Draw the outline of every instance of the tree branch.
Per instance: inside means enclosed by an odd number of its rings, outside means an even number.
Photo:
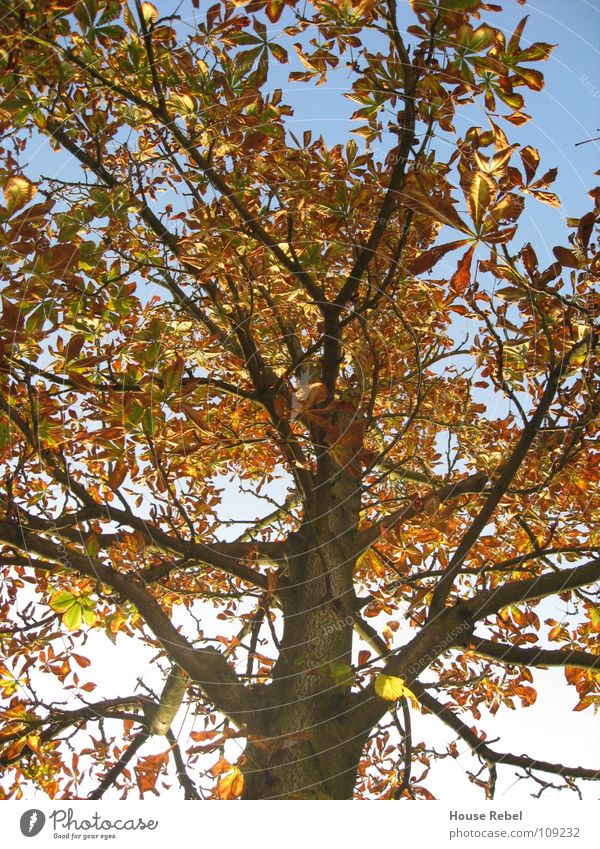
[[[477,494],[484,491],[488,483],[488,477],[482,473],[475,473],[465,478],[445,485],[428,493],[428,497],[437,497],[442,504],[461,495],[473,493]],[[400,523],[409,521],[420,513],[420,507],[411,504],[392,513],[364,531],[360,535],[361,551],[365,550],[377,540],[381,534],[382,530],[390,530]]]
[[[580,341],[551,371],[539,402],[534,412],[523,429],[515,447],[503,465],[500,474],[492,486],[485,502],[467,530],[449,562],[445,573],[434,590],[429,611],[429,617],[433,618],[442,610],[451,591],[454,581],[465,559],[487,524],[520,468],[556,395],[560,379],[574,350],[582,345]]]
[[[592,583],[600,578],[600,557],[584,565],[521,581],[510,582],[495,590],[483,591],[473,598],[443,609],[435,619],[430,619],[410,641],[390,655],[383,670],[384,674],[400,677],[412,684],[425,669],[440,655],[458,644],[463,645],[467,635],[472,633],[475,622],[509,605],[563,592]],[[374,725],[389,708],[389,704],[376,696],[373,684],[357,695],[357,722]]]
[[[362,278],[367,270],[389,226],[389,220],[397,206],[399,197],[406,175],[406,167],[415,135],[416,109],[415,97],[418,72],[411,62],[397,27],[396,18],[396,0],[388,0],[389,24],[391,28],[391,38],[398,54],[398,58],[403,66],[403,87],[404,111],[398,147],[395,152],[396,160],[391,172],[390,178],[384,198],[378,210],[376,219],[366,243],[360,249],[355,263],[335,300],[336,307],[344,306],[355,294]]]
[[[40,734],[40,743],[45,743],[55,738],[57,734],[70,726],[103,718],[110,719],[130,719],[134,721],[144,722],[144,714],[136,715],[122,711],[124,708],[131,707],[145,708],[146,700],[143,696],[133,696],[110,699],[94,703],[69,711],[58,710],[46,717],[33,720],[19,719],[18,723],[24,727],[6,735],[3,740],[4,744],[12,743],[25,737],[33,731],[43,729]],[[23,755],[23,750],[9,758],[5,755],[0,755],[0,766],[5,767],[19,760]]]
[[[591,584],[600,579],[600,556],[583,565],[567,569],[563,569],[526,580],[510,582],[493,590],[483,591],[470,600],[461,602],[453,609],[460,609],[468,620],[474,622],[496,612],[509,605],[557,594]]]
[[[183,759],[180,747],[174,734],[170,728],[166,736],[171,746],[175,763],[177,770],[177,775],[181,786],[184,791],[184,798],[187,800],[200,800],[201,798],[192,780],[188,774]]]
[[[475,754],[487,762],[495,764],[511,765],[527,769],[533,769],[559,775],[565,775],[586,780],[600,780],[600,769],[596,770],[582,767],[571,767],[560,764],[538,760],[527,755],[517,755],[495,752],[449,708],[439,703],[419,682],[413,682],[412,689],[421,704],[437,716],[466,742]]]
[[[287,558],[287,540],[276,542],[253,541],[249,542],[190,543],[183,539],[171,536],[146,520],[126,510],[102,504],[94,503],[80,510],[62,514],[55,519],[46,520],[34,515],[17,506],[20,524],[42,533],[50,533],[72,543],[82,542],[82,532],[68,529],[90,519],[105,519],[123,526],[128,526],[140,532],[146,540],[149,547],[164,553],[184,557],[184,562],[163,564],[151,567],[140,574],[140,578],[149,583],[162,579],[175,569],[185,569],[202,564],[211,566],[260,588],[267,589],[267,576],[238,562],[256,556],[261,561],[281,566]],[[96,538],[101,548],[109,549],[118,538],[117,534],[106,534]]]
[[[101,561],[83,555],[71,548],[61,547],[17,525],[0,520],[0,540],[26,553],[31,551],[88,577],[108,585],[135,606],[169,657],[183,669],[194,682],[198,683],[208,698],[239,725],[243,725],[255,716],[256,706],[250,692],[243,686],[235,672],[220,652],[211,647],[196,649],[179,633],[154,597],[148,591],[142,581],[134,577],[117,572]]]
[[[589,670],[600,670],[600,655],[596,655],[577,649],[555,650],[532,647],[528,648],[495,642],[481,637],[472,636],[467,639],[456,644],[482,657],[500,661],[504,664],[513,664],[521,666],[550,667],[571,667]]]
[[[150,736],[149,732],[145,729],[141,729],[135,736],[131,743],[123,753],[119,759],[106,773],[102,779],[98,787],[88,795],[88,799],[93,800],[101,799],[104,794],[115,782],[119,776],[136,753]]]

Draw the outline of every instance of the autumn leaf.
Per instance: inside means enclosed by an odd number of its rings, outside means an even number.
[[[474,171],[465,181],[465,196],[470,214],[474,222],[476,230],[479,232],[483,218],[485,213],[493,202],[497,193],[497,188],[494,179],[488,174],[478,171]]]
[[[211,783],[213,799],[346,796],[363,799],[432,798],[427,785],[440,760],[428,728],[451,715],[459,738],[489,743],[502,783],[516,757],[527,776],[559,760],[552,747],[526,755],[494,740],[493,715],[534,704],[533,667],[544,659],[563,667],[572,696],[563,731],[575,739],[580,711],[600,706],[597,648],[598,517],[596,293],[600,188],[591,185],[585,207],[568,209],[552,190],[558,169],[541,165],[565,141],[537,101],[552,44],[524,40],[525,19],[516,24],[493,0],[314,0],[189,0],[179,8],[136,0],[15,0],[11,14],[0,15],[0,251],[1,255],[0,418],[2,602],[0,632],[0,762],[9,768],[0,797],[71,800],[81,794],[81,775],[94,797],[173,793],[195,798]],[[426,689],[429,719],[408,747],[388,714],[413,703],[411,661],[425,658],[440,687]],[[596,776],[583,751],[555,768],[569,784]],[[148,661],[127,687],[115,689],[110,672],[139,654]],[[333,138],[318,125],[346,112],[344,101],[352,100],[351,127],[340,123]],[[307,127],[304,114],[330,71],[336,76]],[[558,224],[567,230],[549,261],[543,238]],[[172,765],[156,739],[178,734]],[[546,80],[548,102],[564,95],[553,73]],[[471,785],[491,794],[488,764]],[[581,63],[592,66],[593,51],[580,40]],[[359,607],[366,626],[349,644]],[[310,95],[298,113],[298,82]],[[539,717],[548,694],[539,691]]]
[[[243,775],[239,768],[233,767],[230,771],[224,774],[217,783],[216,794],[218,799],[227,800],[238,798],[242,794],[244,783]]]
[[[212,433],[210,426],[204,415],[198,410],[186,403],[182,403],[181,408],[187,417],[191,420],[201,433],[209,435]]]
[[[414,707],[418,709],[418,702],[414,694],[406,685],[403,679],[399,677],[381,673],[376,676],[374,685],[375,691],[379,697],[387,701],[395,701],[401,698],[409,698],[412,702]]]
[[[24,736],[9,745],[9,746],[3,753],[3,757],[9,762],[20,755],[27,743],[27,738],[28,737]]]
[[[121,457],[114,464],[108,478],[110,487],[114,490],[117,490],[121,485],[125,479],[128,471],[126,461]]]
[[[519,67],[515,69],[518,79],[523,81],[527,86],[533,90],[538,91],[542,90],[544,86],[544,79],[543,75],[540,71],[533,69]]]
[[[156,789],[156,783],[160,773],[167,763],[170,755],[170,750],[168,750],[157,754],[139,758],[134,768],[137,783],[141,798],[144,793],[150,791],[157,795],[159,795]]]
[[[231,763],[222,755],[217,762],[210,768],[210,772],[215,778],[222,774],[228,772],[233,769]]]
[[[445,199],[431,197],[428,193],[427,188],[420,181],[416,175],[410,174],[406,181],[402,193],[402,202],[411,208],[435,220],[466,233],[470,233],[469,228],[457,213],[453,204]]]
[[[145,0],[141,6],[142,15],[143,19],[146,24],[153,24],[158,18],[158,10],[152,3]]]
[[[527,145],[520,152],[521,157],[525,171],[526,183],[530,183],[536,173],[540,160],[539,152],[534,147]]]
[[[430,270],[432,268],[450,251],[462,246],[467,243],[467,240],[458,240],[445,244],[436,246],[428,250],[421,253],[413,259],[405,262],[405,268],[412,274],[416,276]]]
[[[469,287],[471,280],[470,272],[472,259],[475,249],[475,245],[472,245],[459,261],[457,265],[457,269],[450,280],[450,288],[458,294],[463,294],[465,290]]]
[[[78,357],[85,342],[85,334],[81,333],[77,333],[72,336],[64,350],[64,354],[65,362],[68,362],[77,358]]]
[[[12,175],[5,183],[3,189],[3,193],[7,211],[9,215],[20,209],[32,200],[37,192],[37,188],[32,182],[22,175]]]
[[[575,253],[571,250],[563,247],[558,246],[553,248],[553,252],[556,258],[563,267],[577,268],[576,269],[580,267],[580,263]]]

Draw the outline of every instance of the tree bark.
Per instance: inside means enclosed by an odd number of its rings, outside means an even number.
[[[350,695],[350,670],[355,604],[353,581],[360,496],[355,479],[336,468],[309,505],[289,563],[289,586],[280,592],[283,615],[283,632],[280,650],[266,704],[256,725],[260,732],[247,743],[244,798],[307,798],[340,799],[351,798],[364,737],[353,735],[353,702]]]

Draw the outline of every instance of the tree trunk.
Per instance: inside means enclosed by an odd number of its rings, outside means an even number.
[[[305,516],[295,553],[289,564],[289,586],[280,591],[283,614],[283,632],[279,657],[275,666],[267,703],[256,726],[259,730],[258,739],[249,739],[246,751],[244,798],[312,798],[351,799],[359,760],[366,734],[354,736],[349,696],[351,655],[355,604],[353,581],[360,499],[355,480],[337,468],[323,487],[315,508]]]

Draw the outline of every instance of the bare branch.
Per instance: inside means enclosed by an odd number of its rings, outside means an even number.
[[[481,759],[490,763],[516,766],[526,769],[534,769],[553,774],[569,776],[586,780],[600,780],[600,769],[592,769],[581,767],[572,767],[557,763],[552,763],[536,759],[526,755],[515,755],[508,753],[500,753],[493,750],[447,706],[440,704],[419,682],[413,682],[412,689],[421,704],[437,716],[447,725],[457,733]]]

